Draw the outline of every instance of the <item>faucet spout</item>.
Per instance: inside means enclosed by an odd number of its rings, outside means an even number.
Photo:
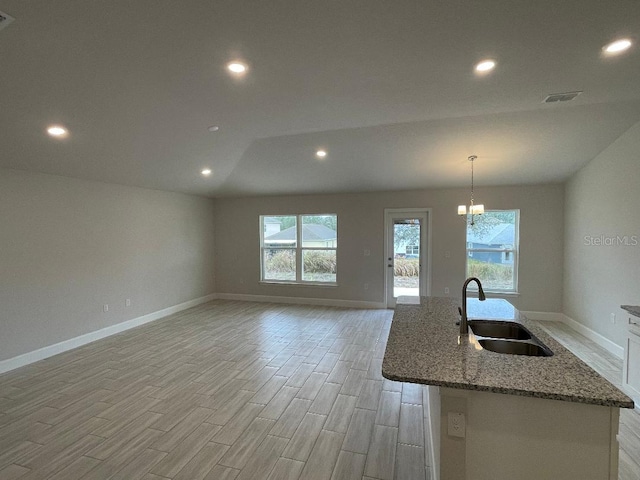
[[[469,283],[474,282],[478,285],[479,295],[479,300],[482,301],[486,300],[486,298],[482,285],[480,281],[477,277],[470,277],[465,280],[462,289],[462,307],[460,323],[460,334],[468,334],[467,304],[467,290]]]

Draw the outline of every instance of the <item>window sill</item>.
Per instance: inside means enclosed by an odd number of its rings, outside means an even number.
[[[510,291],[490,290],[489,290],[485,288],[483,289],[486,295],[487,294],[491,294],[503,296],[520,296],[520,293],[516,291]],[[476,296],[478,295],[478,290],[476,289],[468,289],[468,293],[473,295]]]
[[[298,286],[321,287],[326,287],[333,288],[338,287],[338,283],[320,282],[293,282],[269,280],[262,280],[258,283],[268,285],[275,285]]]

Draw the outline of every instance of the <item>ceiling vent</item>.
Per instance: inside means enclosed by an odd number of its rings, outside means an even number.
[[[575,92],[558,93],[550,94],[545,98],[543,103],[550,103],[565,102],[570,101],[574,99],[583,92],[581,91],[573,91]]]
[[[0,11],[0,30],[1,30],[10,24],[10,23],[14,21],[14,18],[9,15],[4,13]]]

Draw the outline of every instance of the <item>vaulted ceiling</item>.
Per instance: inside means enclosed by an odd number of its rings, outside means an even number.
[[[391,190],[469,185],[469,155],[477,155],[475,180],[478,185],[528,184],[565,181],[640,119],[640,3],[636,0],[539,0],[519,3],[512,0],[447,1],[425,0],[273,0],[135,0],[0,0],[0,10],[16,19],[0,31],[0,166],[108,182],[211,196]],[[635,45],[620,55],[606,56],[602,46],[622,37],[633,39]],[[571,102],[542,103],[549,93],[584,91]],[[487,58],[496,60],[496,69],[482,76],[474,73],[475,63]],[[70,130],[67,138],[55,139],[46,134],[47,126],[60,123]],[[225,65],[237,59],[249,66],[245,75],[231,75]],[[317,149],[327,150],[325,159],[316,158]],[[207,178],[199,173],[206,167],[213,171]]]

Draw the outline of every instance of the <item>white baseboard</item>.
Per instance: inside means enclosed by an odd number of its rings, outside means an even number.
[[[240,294],[227,293],[217,293],[217,299],[257,302],[292,304],[308,305],[329,306],[354,308],[375,309],[386,309],[386,304],[382,302],[374,302],[332,299],[297,297],[271,296],[261,295]]]
[[[622,359],[624,354],[624,349],[620,346],[593,330],[562,313],[550,312],[540,312],[522,311],[521,313],[526,317],[533,320],[544,321],[558,321],[565,324],[602,347],[617,357]]]
[[[0,361],[0,374],[35,362],[98,340],[127,330],[159,319],[178,312],[218,298],[217,294],[212,294],[198,298],[151,313],[92,332],[76,337],[17,356],[6,360]]]
[[[571,318],[563,314],[563,322],[586,337],[598,344],[619,358],[622,359],[624,355],[624,348],[620,346],[593,330]]]

